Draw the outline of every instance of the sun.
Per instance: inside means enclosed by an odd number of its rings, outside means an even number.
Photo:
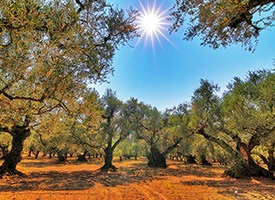
[[[166,40],[170,42],[164,32],[168,30],[167,26],[170,25],[167,20],[167,11],[169,10],[165,10],[161,11],[161,6],[157,7],[156,2],[155,0],[154,3],[151,7],[148,2],[147,0],[147,7],[145,7],[139,0],[139,2],[141,9],[139,12],[139,14],[136,19],[137,25],[137,30],[139,31],[140,35],[140,36],[137,43],[139,43],[143,38],[145,39],[145,43],[150,42],[153,48],[155,44],[155,38],[161,45],[161,38],[163,38]]]

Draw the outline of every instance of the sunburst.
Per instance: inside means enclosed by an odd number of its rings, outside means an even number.
[[[155,44],[155,38],[161,45],[161,38],[163,38],[169,42],[171,42],[170,41],[165,34],[165,30],[166,32],[168,30],[167,26],[171,25],[170,24],[167,20],[167,14],[168,10],[161,10],[161,6],[157,7],[156,2],[155,0],[153,4],[151,6],[147,0],[147,4],[146,8],[139,0],[139,2],[141,9],[138,16],[136,21],[137,23],[137,28],[140,33],[140,36],[137,42],[138,44],[144,37],[145,41],[145,45],[149,41],[150,41],[153,48],[154,48]]]

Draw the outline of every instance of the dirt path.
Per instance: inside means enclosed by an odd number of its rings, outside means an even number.
[[[25,158],[18,168],[27,174],[27,177],[5,177],[0,180],[0,200],[8,199],[21,200],[25,199],[36,200],[53,199],[60,200],[64,199],[69,200],[132,200],[137,200],[141,199],[148,200],[162,200],[203,199],[239,199],[243,200],[250,199],[275,199],[275,182],[265,179],[238,180],[222,176],[224,169],[218,166],[210,167],[205,167],[194,165],[184,165],[178,162],[168,162],[169,166],[168,169],[152,169],[147,167],[145,158],[137,161],[130,160],[114,163],[120,169],[116,172],[102,173],[98,170],[102,163],[93,163],[81,164],[72,162],[64,165],[57,165],[54,160],[43,159],[37,160],[30,158]]]

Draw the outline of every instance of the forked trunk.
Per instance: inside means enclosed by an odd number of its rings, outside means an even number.
[[[26,126],[14,126],[12,129],[11,133],[12,137],[12,145],[11,149],[6,155],[4,159],[4,161],[0,168],[0,176],[3,176],[4,174],[11,175],[17,175],[15,174],[21,175],[25,175],[21,172],[20,172],[16,169],[17,165],[21,160],[22,158],[21,154],[23,149],[23,144],[25,140],[29,135],[30,137],[30,131],[28,127]]]
[[[256,176],[260,177],[264,177],[272,179],[274,179],[274,175],[272,172],[265,169],[255,163],[251,155],[251,151],[246,144],[242,143],[239,143],[237,146],[238,153],[236,156],[236,160],[234,165],[230,169],[225,171],[225,174],[235,178],[250,177]]]
[[[67,163],[68,162],[67,157],[67,150],[60,150],[57,152],[58,158],[58,163]]]
[[[171,145],[167,147],[165,151],[162,154],[156,146],[151,140],[150,145],[150,152],[147,154],[148,164],[149,167],[163,168],[167,168],[166,159],[166,155],[170,153],[173,149],[177,148],[181,140],[181,138],[175,138],[174,140],[174,144]]]
[[[150,151],[147,156],[148,162],[148,166],[150,167],[163,168],[167,168],[166,159],[164,154],[160,153],[158,149],[156,147],[152,147],[151,146]]]
[[[88,162],[87,158],[86,157],[88,153],[88,151],[85,151],[83,154],[79,155],[77,161],[82,162]]]

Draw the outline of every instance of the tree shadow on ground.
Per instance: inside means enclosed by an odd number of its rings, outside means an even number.
[[[0,180],[0,192],[29,191],[42,190],[46,191],[81,190],[92,189],[95,184],[101,184],[106,187],[114,187],[120,185],[128,185],[132,183],[138,183],[144,181],[148,181],[165,179],[173,177],[182,178],[181,184],[186,185],[206,185],[210,187],[221,188],[225,188],[232,185],[233,190],[236,188],[241,188],[243,183],[247,184],[248,180],[238,180],[230,178],[222,178],[223,168],[216,166],[206,167],[195,165],[183,165],[182,163],[170,162],[167,169],[151,168],[148,167],[145,160],[141,161],[130,161],[127,163],[116,163],[118,168],[118,172],[102,172],[99,170],[100,164],[97,169],[95,167],[83,170],[83,166],[79,165],[79,169],[75,169],[66,171],[66,168],[59,170],[47,170],[45,165],[45,171],[36,171],[27,173],[27,177],[5,177]],[[249,183],[251,187],[255,187],[264,179],[260,179],[255,182]],[[265,184],[274,190],[274,182],[272,183],[266,180]],[[31,166],[37,165],[39,169],[40,163],[30,163]],[[68,167],[76,165],[71,163],[67,165]],[[48,166],[52,166],[52,163],[48,163]]]
[[[47,158],[37,159],[30,157],[26,157],[20,164],[22,167],[27,168],[36,166],[34,167],[37,168],[41,168],[54,167],[61,166],[65,163],[60,163],[58,162],[58,158],[54,157],[52,158]],[[67,162],[64,164],[82,165],[83,163],[90,164],[102,164],[103,162],[104,161],[100,158],[92,158],[87,160],[89,161],[85,162],[80,162],[75,159],[77,158],[68,158]]]

